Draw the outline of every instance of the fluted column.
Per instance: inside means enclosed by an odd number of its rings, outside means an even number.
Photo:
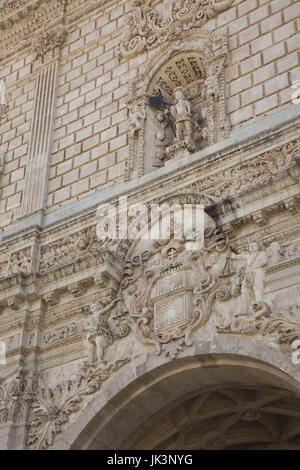
[[[25,182],[21,212],[21,218],[38,211],[43,211],[45,207],[47,194],[48,174],[51,152],[52,137],[55,113],[56,95],[60,51],[60,47],[63,42],[65,35],[65,31],[60,27],[42,34],[33,41],[33,50],[36,54],[37,59],[42,61],[41,66],[37,77],[34,108],[32,120],[31,135],[26,171]]]

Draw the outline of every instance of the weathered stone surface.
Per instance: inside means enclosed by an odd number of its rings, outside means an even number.
[[[300,133],[300,111],[299,2],[270,0],[142,0],[60,1],[13,0],[0,7],[0,429],[0,449],[299,449],[300,341]],[[185,209],[190,214],[201,206],[201,218],[189,217],[184,231],[178,233]]]

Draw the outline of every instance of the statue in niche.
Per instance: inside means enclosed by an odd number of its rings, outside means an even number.
[[[165,113],[161,111],[158,111],[155,116],[155,118],[157,121],[157,125],[159,129],[155,134],[154,139],[155,137],[154,144],[154,151],[153,166],[160,167],[164,165],[165,154],[165,150],[169,143],[169,139],[167,138],[166,131],[168,124]]]
[[[204,120],[206,115],[206,110],[203,108],[200,113],[194,113],[191,102],[187,97],[183,87],[177,87],[174,92],[175,103],[170,103],[166,102],[159,89],[159,95],[151,97],[149,103],[151,107],[160,109],[155,113],[155,123],[158,130],[154,136],[154,151],[153,166],[162,166],[164,161],[168,158],[176,158],[188,155],[192,152],[196,151],[198,145],[204,141],[206,137],[206,127],[201,128],[199,122]],[[172,133],[174,137],[172,140]]]
[[[224,69],[223,65],[217,65],[213,63],[211,63],[207,68],[207,76],[205,81],[206,93],[207,98],[212,97],[214,97],[214,99],[218,99],[219,97],[219,77],[223,71]]]
[[[130,136],[136,138],[139,131],[142,129],[144,120],[145,120],[145,112],[141,110],[141,106],[136,105],[130,110],[129,115],[129,132]]]
[[[174,94],[175,102],[170,109],[170,113],[175,122],[176,133],[176,137],[177,143],[186,139],[192,142],[193,138],[194,123],[192,115],[192,107],[190,101],[186,98],[183,87],[179,87],[174,90]],[[168,113],[168,110],[165,111]]]

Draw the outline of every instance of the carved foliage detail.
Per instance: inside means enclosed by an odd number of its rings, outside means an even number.
[[[30,424],[30,430],[27,443],[29,448],[38,450],[45,449],[52,445],[57,435],[61,433],[65,425],[70,422],[74,415],[83,409],[89,397],[100,389],[102,383],[108,379],[112,374],[128,362],[128,359],[123,359],[111,364],[107,368],[97,367],[91,367],[85,370],[79,375],[52,388],[41,385],[32,406]]]
[[[60,47],[64,43],[66,36],[66,30],[62,27],[58,27],[54,29],[49,31],[44,31],[35,36],[32,42],[32,46],[31,48],[33,53],[35,53],[37,58],[40,58],[43,62],[49,52],[53,55],[56,49]]]

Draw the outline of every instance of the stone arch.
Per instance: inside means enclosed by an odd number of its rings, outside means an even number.
[[[146,423],[153,426],[158,413],[162,413],[183,402],[193,398],[200,393],[216,393],[222,389],[234,394],[236,390],[257,390],[263,394],[279,393],[279,398],[293,401],[300,398],[299,380],[300,370],[295,368],[288,357],[280,351],[276,351],[254,339],[242,338],[234,339],[228,338],[213,338],[208,342],[199,343],[195,350],[187,349],[181,358],[171,362],[161,357],[136,358],[120,370],[108,381],[80,415],[75,423],[70,426],[56,442],[55,449],[130,449],[139,448],[139,429],[144,432],[148,429]],[[300,433],[299,417],[295,433]],[[211,448],[214,444],[203,444],[202,448]],[[217,439],[212,432],[210,437]],[[264,445],[272,445],[272,441]],[[284,443],[278,443],[284,447]],[[299,411],[299,401],[297,405]]]
[[[178,157],[173,155],[174,145],[178,144],[175,130],[167,119],[160,112],[160,108],[154,109],[149,106],[149,97],[162,91],[166,102],[174,104],[173,92],[180,87],[192,105],[193,125],[193,133],[192,140],[187,149],[188,154],[195,152],[208,144],[213,144],[228,136],[229,128],[225,111],[225,63],[227,55],[227,37],[204,31],[195,34],[186,41],[181,43],[177,42],[167,46],[150,58],[143,72],[130,88],[128,104],[130,121],[130,158],[127,168],[127,178],[141,176],[157,167],[163,166],[168,159]]]
[[[149,59],[145,66],[140,80],[136,85],[139,89],[138,83],[142,84],[141,90],[140,94],[149,92],[149,88],[153,80],[160,70],[176,56],[191,53],[197,54],[203,61],[211,59],[214,57],[212,50],[213,36],[206,32],[198,33],[191,37],[187,41],[168,45],[160,50],[159,53],[155,52]],[[203,68],[203,72],[205,72]]]

